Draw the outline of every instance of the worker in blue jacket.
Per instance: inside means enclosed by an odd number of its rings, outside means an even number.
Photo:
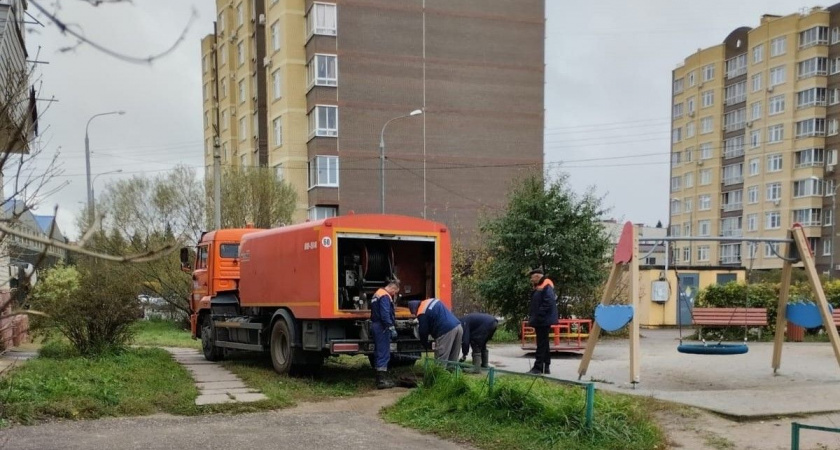
[[[463,330],[462,345],[462,362],[465,360],[471,347],[473,353],[472,358],[473,366],[477,369],[480,367],[487,368],[489,363],[489,353],[487,348],[487,344],[492,338],[498,325],[498,320],[492,315],[481,313],[470,313],[461,318],[461,322]]]
[[[390,282],[383,288],[377,290],[372,299],[370,307],[371,313],[371,330],[374,342],[374,363],[376,374],[376,389],[385,389],[392,388],[396,385],[387,374],[390,357],[390,343],[397,338],[395,323],[394,299],[400,289],[400,282],[395,280]]]
[[[446,306],[439,299],[433,298],[422,301],[409,301],[409,308],[412,314],[416,316],[419,323],[419,339],[425,348],[429,348],[428,337],[431,335],[435,342],[435,359],[449,363],[458,363],[459,347],[462,340],[463,329],[460,322]]]
[[[537,347],[534,366],[528,373],[535,374],[550,374],[550,345],[549,341],[550,327],[558,322],[558,316],[557,299],[552,281],[546,277],[542,269],[535,269],[528,273],[533,287],[529,305],[529,317],[528,324],[535,329]]]

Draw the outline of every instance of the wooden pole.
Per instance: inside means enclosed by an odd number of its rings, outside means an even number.
[[[772,366],[774,373],[779,369],[781,361],[781,356],[784,340],[786,321],[786,306],[788,302],[792,275],[792,261],[784,261],[781,277],[780,292],[777,307],[777,312],[775,334],[772,361]],[[796,244],[787,244],[789,247]],[[786,252],[788,255],[792,252]]]
[[[639,236],[637,232],[633,232],[633,256],[630,262],[630,294],[631,296],[630,303],[633,307],[633,316],[630,326],[630,382],[634,384],[640,382],[640,335],[639,310],[640,285],[639,278]]]
[[[800,254],[802,260],[819,309],[825,330],[829,337],[838,364],[840,367],[840,336],[834,323],[830,309],[816,269],[814,258],[809,246],[807,239],[801,226],[795,226],[792,231],[793,236]]]
[[[580,380],[586,374],[590,361],[599,338],[601,329],[597,322],[593,320],[593,324],[588,337],[585,351],[580,363],[578,371]],[[611,270],[603,292],[600,304],[607,305],[611,303],[611,299],[621,275],[622,263],[614,263]]]

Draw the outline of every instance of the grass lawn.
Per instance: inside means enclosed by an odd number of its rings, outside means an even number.
[[[134,326],[135,336],[133,342],[135,345],[150,346],[183,347],[201,349],[201,344],[200,340],[193,340],[188,329],[185,329],[175,322],[162,320],[141,320],[136,322]]]
[[[110,416],[128,416],[149,414],[160,411],[175,413],[189,413],[195,408],[193,404],[197,391],[190,375],[163,350],[146,348],[128,349],[121,353],[94,358],[69,356],[67,351],[57,348],[67,344],[52,343],[45,345],[44,356],[28,361],[0,379],[0,426],[11,422],[27,424],[55,418],[82,419]]]
[[[585,391],[581,388],[565,386],[538,378],[507,376],[498,378],[492,394],[488,394],[485,376],[456,376],[436,369],[433,377],[427,376],[429,383],[417,389],[393,406],[384,410],[382,414],[387,421],[428,432],[456,441],[468,443],[479,448],[554,449],[572,450],[577,449],[646,449],[665,448],[665,436],[652,419],[652,410],[645,403],[645,399],[597,392],[593,428],[588,430],[584,426]]]

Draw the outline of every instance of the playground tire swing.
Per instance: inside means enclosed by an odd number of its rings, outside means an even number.
[[[634,312],[638,311],[640,294],[639,269],[639,242],[655,243],[682,241],[746,242],[752,245],[759,243],[786,243],[786,256],[779,254],[774,246],[769,247],[783,262],[780,293],[778,303],[772,365],[775,374],[781,364],[781,354],[786,322],[808,328],[824,326],[829,337],[836,360],[840,366],[840,336],[833,322],[831,306],[827,302],[816,270],[814,258],[801,225],[796,224],[789,230],[788,239],[772,238],[721,237],[672,237],[640,239],[632,223],[626,222],[614,253],[612,267],[599,304],[595,309],[595,318],[578,371],[579,380],[586,374],[602,329],[609,332],[616,331],[629,324],[630,384],[640,383],[640,325]],[[734,355],[747,353],[748,326],[746,316],[749,305],[749,279],[753,266],[753,258],[747,273],[747,285],[744,308],[732,308],[728,324],[732,324],[736,311],[743,309],[745,319],[743,343],[723,343],[722,339],[716,343],[708,344],[700,334],[701,344],[688,344],[682,342],[682,321],[679,317],[680,343],[677,348],[679,353],[707,355]],[[801,261],[815,296],[816,302],[788,302],[793,265]],[[619,278],[627,268],[630,273],[630,305],[611,305]],[[675,268],[678,303],[683,301],[679,274]],[[678,314],[681,308],[677,304]]]

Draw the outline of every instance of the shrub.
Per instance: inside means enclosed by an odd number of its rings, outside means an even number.
[[[40,283],[36,285],[32,293],[31,308],[48,314],[35,319],[33,328],[47,334],[56,331],[65,337],[80,355],[98,355],[123,348],[130,341],[132,333],[131,323],[137,318],[139,311],[135,284],[123,277],[121,271],[115,270],[115,266],[103,263],[84,269],[61,265],[46,271]]]

